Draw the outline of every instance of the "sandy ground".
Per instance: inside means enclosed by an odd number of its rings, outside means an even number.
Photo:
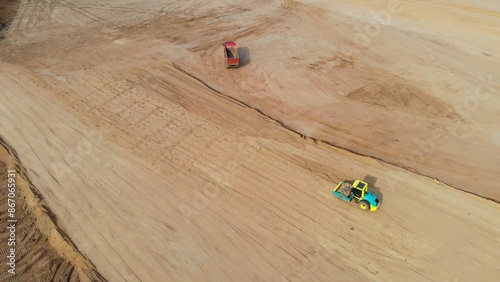
[[[148,1],[148,5],[133,1],[23,1],[0,46],[0,133],[17,151],[31,179],[80,251],[94,263],[98,271],[109,281],[471,281],[497,281],[500,276],[500,191],[497,187],[500,149],[499,112],[500,5],[494,1],[349,1],[181,1]],[[366,179],[384,202],[377,213],[368,213],[332,197],[330,190],[340,179]],[[243,65],[238,69],[225,70],[221,45],[224,40],[236,40]]]
[[[15,16],[20,1],[16,0],[5,0],[0,3],[0,40],[3,40],[5,37],[5,31]]]
[[[0,280],[5,281],[105,281],[103,277],[97,272],[91,262],[79,252],[58,221],[56,215],[48,208],[46,203],[27,177],[25,169],[19,161],[16,152],[0,138],[0,180],[2,184],[2,189],[0,195],[0,208],[4,211],[12,210],[8,212],[3,212],[1,216],[1,229],[10,231],[0,233],[1,246],[0,251],[2,255],[0,269]],[[7,191],[7,182],[10,186]]]
[[[13,19],[19,6],[20,1],[14,0],[4,0],[0,5],[0,23],[1,23],[6,27]]]

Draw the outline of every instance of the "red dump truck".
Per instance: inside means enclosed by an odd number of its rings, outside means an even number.
[[[224,52],[226,68],[235,68],[239,67],[239,57],[236,43],[231,41],[227,41],[229,42],[224,42],[223,47],[224,45]]]

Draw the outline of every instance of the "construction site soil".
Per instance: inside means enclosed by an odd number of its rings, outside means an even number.
[[[16,275],[6,272],[8,230],[0,233],[2,259],[0,280],[224,281],[498,281],[500,254],[499,124],[500,4],[497,0],[342,1],[338,0],[193,0],[185,1],[163,0],[140,1],[126,0],[24,0],[3,2],[0,12],[0,20],[5,26],[0,34],[0,125],[1,227],[6,226],[8,169],[16,169],[18,218]],[[376,212],[366,212],[333,196],[331,191],[339,181],[364,178],[383,203]],[[241,67],[226,70],[222,42],[237,41]]]
[[[0,208],[2,212],[0,218],[0,230],[13,230],[0,233],[0,253],[2,257],[0,261],[0,281],[105,281],[91,263],[79,252],[62,227],[56,216],[48,207],[46,203],[26,175],[26,170],[19,161],[14,150],[0,138],[0,179],[2,186],[0,193]],[[8,197],[9,192],[7,188],[8,178],[8,171],[12,171],[14,181],[8,183],[15,183],[14,196]],[[10,260],[11,249],[15,249],[15,263]],[[11,233],[15,235],[14,240],[9,240]],[[8,212],[9,207],[13,208],[13,212]],[[12,219],[9,215],[13,215]]]

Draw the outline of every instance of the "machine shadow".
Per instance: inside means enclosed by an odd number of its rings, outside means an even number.
[[[237,49],[239,58],[240,60],[240,67],[243,67],[249,64],[251,61],[249,49],[246,47],[238,47]]]
[[[363,180],[364,182],[368,183],[369,187],[369,191],[376,195],[379,199],[380,201],[380,205],[382,205],[383,201],[383,194],[375,185],[378,179],[375,177],[370,175],[366,175]]]

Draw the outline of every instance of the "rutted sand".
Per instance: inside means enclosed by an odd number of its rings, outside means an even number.
[[[91,260],[102,275],[112,281],[281,281],[286,278],[292,281],[470,281],[496,281],[499,276],[500,218],[498,179],[499,143],[495,132],[500,104],[497,94],[498,42],[499,7],[495,2],[401,1],[403,12],[395,13],[365,47],[352,40],[371,21],[370,11],[384,11],[388,1],[232,1],[151,1],[146,4],[124,0],[114,0],[99,4],[85,0],[57,1],[23,1],[0,46],[0,133],[16,149],[33,182],[81,252]],[[330,190],[337,180],[367,178],[384,202],[377,213],[364,212],[331,196]],[[234,39],[239,45],[242,68],[225,70],[221,42]],[[478,106],[466,101],[476,97]]]
[[[103,277],[98,273],[90,261],[80,253],[58,221],[56,216],[48,207],[42,197],[27,177],[25,169],[20,162],[14,150],[0,138],[0,180],[5,184],[8,178],[7,174],[8,170],[14,171],[13,176],[15,188],[13,193],[14,197],[8,197],[12,201],[7,202],[8,196],[7,185],[3,186],[0,197],[2,210],[7,211],[9,207],[15,212],[3,212],[1,217],[2,225],[2,230],[9,230],[0,234],[1,246],[0,253],[2,254],[0,278],[4,281],[15,281],[11,278],[15,272],[15,279],[23,281],[104,281]],[[15,249],[15,261],[6,256],[11,256],[11,249]],[[14,241],[9,240],[12,232],[16,236]],[[14,227],[11,232],[6,226]],[[7,222],[8,219],[17,221],[15,222]]]

